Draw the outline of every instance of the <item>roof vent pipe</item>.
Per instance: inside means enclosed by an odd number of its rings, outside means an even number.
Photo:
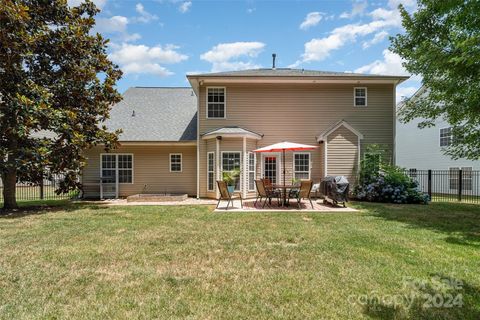
[[[135,111],[133,109],[132,113],[132,117],[135,117]]]
[[[272,69],[276,69],[275,62],[276,58],[276,54],[274,52],[272,55]]]

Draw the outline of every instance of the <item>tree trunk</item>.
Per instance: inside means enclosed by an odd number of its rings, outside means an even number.
[[[3,189],[3,194],[4,204],[3,209],[17,209],[18,207],[16,200],[16,180],[17,176],[16,169],[9,169],[2,175]]]

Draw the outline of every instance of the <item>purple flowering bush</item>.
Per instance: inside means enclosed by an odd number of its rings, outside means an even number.
[[[361,164],[361,168],[359,178],[359,183],[354,189],[353,193],[356,199],[365,201],[394,203],[403,204],[428,204],[429,198],[428,194],[423,193],[418,187],[418,183],[410,177],[406,175],[403,169],[397,166],[381,163],[381,157],[365,157]]]
[[[367,183],[357,185],[354,191],[355,197],[359,200],[375,202],[385,202],[403,204],[427,204],[429,200],[428,195],[420,191],[416,182],[408,177],[404,180],[411,180],[409,181],[390,181],[390,176],[381,173],[373,178]]]

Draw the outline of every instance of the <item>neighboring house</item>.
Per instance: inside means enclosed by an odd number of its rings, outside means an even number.
[[[458,171],[462,169],[464,191],[478,193],[478,174],[472,174],[472,171],[480,170],[480,161],[474,161],[463,159],[454,160],[449,156],[444,154],[443,149],[449,146],[453,141],[453,137],[451,127],[449,123],[442,119],[435,120],[435,126],[421,129],[417,125],[424,120],[419,118],[403,124],[399,120],[397,124],[396,143],[396,164],[409,170],[412,176],[416,176],[417,171],[422,170],[442,170],[441,172],[437,172],[438,178],[444,177],[444,193],[455,192],[458,187]],[[411,99],[417,99],[423,95],[428,94],[426,89],[422,86]],[[400,103],[397,109],[399,113],[404,104]]]
[[[408,77],[313,71],[296,69],[273,68],[192,75],[186,76],[192,88],[129,88],[124,95],[124,100],[113,108],[107,126],[111,129],[122,128],[121,147],[105,155],[100,147],[87,151],[88,162],[83,175],[86,196],[98,196],[98,181],[102,176],[119,176],[119,197],[142,193],[187,193],[192,196],[213,198],[217,196],[216,180],[222,179],[222,172],[239,168],[241,173],[235,187],[246,197],[255,195],[255,179],[266,176],[275,182],[282,181],[281,154],[254,154],[252,150],[282,141],[316,145],[320,147],[313,152],[286,153],[286,180],[299,179],[311,179],[316,182],[327,175],[345,175],[353,182],[360,160],[368,144],[380,144],[386,149],[388,158],[394,159],[395,127],[395,86]]]
[[[425,119],[416,119],[407,123],[402,123],[398,121],[397,125],[396,148],[396,164],[407,169],[426,170],[430,169],[435,170],[446,170],[462,168],[469,170],[480,170],[480,161],[474,161],[463,159],[454,160],[449,156],[444,154],[443,149],[451,144],[453,140],[453,136],[451,131],[451,127],[448,122],[442,119],[435,120],[435,126],[423,129],[419,129],[418,124]],[[411,99],[418,99],[421,95],[428,94],[423,86],[417,92]],[[401,102],[398,106],[398,112],[404,106]]]

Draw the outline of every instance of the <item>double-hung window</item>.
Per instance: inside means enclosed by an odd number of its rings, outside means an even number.
[[[241,153],[239,152],[222,152],[222,175],[223,177],[223,173],[236,170],[240,171],[241,169]],[[241,174],[236,178],[235,183],[235,190],[238,191],[240,190],[240,178]]]
[[[440,147],[447,147],[451,145],[453,141],[453,135],[452,128],[450,127],[446,128],[441,128],[440,131]]]
[[[365,87],[355,87],[354,90],[354,106],[367,106],[367,88]]]
[[[211,119],[212,118],[226,118],[226,106],[225,102],[226,94],[224,87],[207,87],[207,118]]]
[[[308,153],[294,153],[294,180],[310,179],[310,154]]]
[[[118,173],[118,183],[133,183],[133,155],[129,154],[101,154],[101,175],[103,179],[108,179],[112,182],[115,182]]]
[[[462,172],[462,190],[472,190],[472,167],[463,167],[461,168]],[[460,168],[458,167],[452,167],[450,168],[449,169],[449,185],[450,189],[457,189],[459,188],[459,184]]]
[[[174,153],[170,154],[170,172],[182,172],[182,154],[180,153]]]
[[[207,190],[210,191],[214,191],[215,189],[215,153],[213,152],[208,152],[207,155]]]
[[[410,168],[408,172],[410,177],[412,178],[416,178],[417,176],[417,169],[415,168]]]
[[[251,152],[249,152],[248,155],[248,190],[251,191],[255,191],[255,164],[256,166],[255,159],[255,153]]]

